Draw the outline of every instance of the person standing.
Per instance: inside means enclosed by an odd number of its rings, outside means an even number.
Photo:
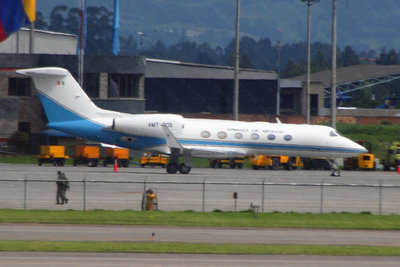
[[[62,190],[63,186],[62,175],[61,171],[58,171],[57,174],[57,182],[56,180],[57,187],[56,200],[56,204],[62,204]]]
[[[64,172],[63,174],[62,172],[61,177],[62,184],[61,189],[61,200],[62,200],[61,204],[65,204],[64,203],[68,204],[69,199],[67,198],[66,197],[66,191],[69,190],[69,182]]]

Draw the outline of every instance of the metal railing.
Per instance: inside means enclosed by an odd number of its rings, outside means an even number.
[[[140,209],[143,194],[148,188],[152,188],[158,196],[160,210],[190,210],[203,211],[221,210],[230,211],[238,209],[245,210],[250,208],[250,203],[258,203],[261,212],[284,211],[310,212],[314,213],[337,212],[369,212],[377,214],[400,214],[400,185],[386,184],[382,182],[374,184],[350,184],[328,183],[324,181],[317,183],[280,183],[263,181],[259,182],[240,182],[208,181],[204,179],[200,181],[157,181],[144,179],[137,181],[89,180],[84,178],[80,180],[70,180],[71,190],[67,193],[72,201],[64,208],[81,209]],[[53,209],[60,207],[54,206],[56,187],[56,180],[36,179],[26,179],[0,179],[0,208],[19,208],[30,209],[34,208]],[[237,199],[231,196],[235,192]]]

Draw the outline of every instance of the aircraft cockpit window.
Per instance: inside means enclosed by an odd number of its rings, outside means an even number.
[[[330,131],[330,136],[333,137],[337,137],[338,135],[336,132],[332,131]]]
[[[202,137],[205,138],[209,138],[211,134],[210,133],[209,131],[202,131],[201,134]]]
[[[227,133],[223,131],[219,131],[221,132],[218,132],[217,136],[219,137],[217,138],[224,139],[227,137]]]
[[[257,133],[253,133],[252,135],[251,133],[251,138],[255,140],[259,139],[259,135]]]
[[[234,136],[236,139],[242,139],[243,138],[243,134],[241,133],[235,133]]]
[[[293,140],[292,139],[292,136],[290,135],[285,135],[284,138],[284,140],[289,141]]]
[[[270,140],[275,140],[276,138],[277,137],[273,134],[269,134],[267,138]]]

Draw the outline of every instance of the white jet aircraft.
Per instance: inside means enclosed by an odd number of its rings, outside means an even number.
[[[257,154],[299,156],[306,157],[326,157],[330,159],[352,157],[367,152],[365,148],[339,134],[335,129],[325,126],[259,122],[247,122],[228,120],[202,119],[190,119],[174,114],[129,114],[101,109],[94,104],[67,70],[55,67],[46,67],[20,70],[16,73],[31,76],[33,80],[49,122],[47,127],[87,139],[137,150],[159,153],[170,155],[170,161],[166,168],[168,173],[178,173],[187,174],[191,170],[193,157],[206,158],[225,158]],[[340,175],[337,166],[331,163],[334,175]],[[179,157],[183,157],[183,163],[179,164]]]

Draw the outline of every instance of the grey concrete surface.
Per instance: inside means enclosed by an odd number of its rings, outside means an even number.
[[[286,255],[282,256],[268,255],[204,255],[182,254],[154,254],[106,253],[43,253],[21,252],[0,252],[0,267],[23,266],[31,267],[44,266],[71,267],[72,266],[117,266],[121,267],[128,266],[148,267],[161,266],[167,267],[196,266],[200,267],[221,266],[238,267],[249,266],[256,267],[267,266],[280,267],[284,266],[309,267],[319,266],[338,267],[372,267],[381,266],[386,267],[398,266],[400,261],[400,257],[358,257],[336,256],[290,256]]]
[[[130,209],[139,210],[144,188],[152,188],[158,196],[160,210],[179,210],[210,211],[217,209],[232,212],[236,207],[232,196],[234,191],[239,193],[236,210],[248,210],[251,202],[260,204],[260,211],[269,212],[276,211],[318,212],[354,212],[369,211],[376,214],[380,212],[383,214],[400,213],[400,188],[389,188],[390,185],[400,186],[400,176],[395,172],[342,171],[342,177],[331,177],[329,171],[307,171],[303,170],[285,171],[222,169],[194,168],[189,175],[167,174],[163,168],[142,168],[138,167],[120,168],[118,172],[114,172],[112,167],[64,167],[0,164],[0,208],[57,209]],[[69,205],[55,205],[56,186],[54,182],[57,170],[63,171],[71,181],[71,189],[66,193],[70,200]],[[26,189],[26,200],[24,203],[24,189]],[[321,183],[326,185],[321,187]],[[380,183],[383,187],[379,188]]]
[[[82,225],[61,225],[13,224],[0,224],[0,240],[24,240],[47,241],[114,241],[137,242],[167,242],[190,243],[268,244],[288,244],[293,245],[297,244],[316,245],[343,245],[388,246],[400,246],[400,231],[351,230],[329,229],[265,229],[241,228],[186,227],[136,226]],[[154,238],[151,236],[154,232]]]

